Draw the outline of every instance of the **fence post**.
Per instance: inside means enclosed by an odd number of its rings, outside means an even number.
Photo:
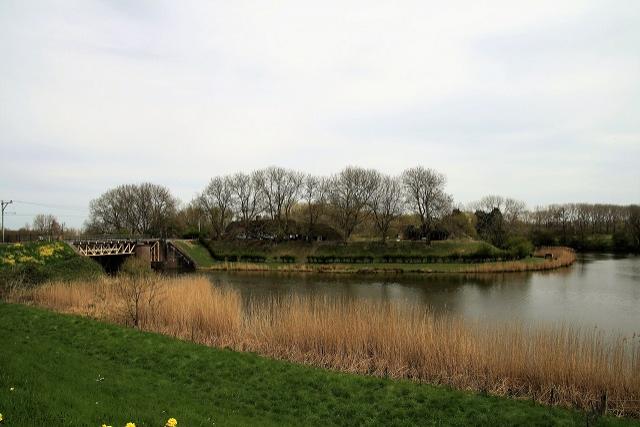
[[[606,415],[608,408],[608,399],[606,390],[604,391],[603,392],[601,398],[601,412],[603,416]]]

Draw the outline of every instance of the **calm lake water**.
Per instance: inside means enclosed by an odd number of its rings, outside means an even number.
[[[333,296],[350,299],[372,299],[427,306],[437,312],[450,312],[470,318],[507,321],[517,319],[532,323],[559,323],[586,328],[596,327],[606,331],[625,335],[640,334],[640,256],[622,257],[610,255],[581,255],[577,263],[569,268],[549,272],[490,274],[469,276],[446,275],[358,276],[340,275],[251,273],[213,273],[208,275],[214,285],[238,290],[245,301],[268,298],[277,295]]]

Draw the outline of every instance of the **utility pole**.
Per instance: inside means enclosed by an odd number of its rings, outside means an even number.
[[[7,202],[6,203],[4,200],[0,201],[1,209],[1,213],[2,233],[2,243],[5,243],[4,222],[4,216],[5,210],[8,205],[13,203],[13,201],[11,200]]]

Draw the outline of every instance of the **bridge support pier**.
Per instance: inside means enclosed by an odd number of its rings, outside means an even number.
[[[135,257],[143,259],[149,263],[150,265],[152,262],[151,251],[151,247],[148,245],[136,245],[135,248],[134,253]]]

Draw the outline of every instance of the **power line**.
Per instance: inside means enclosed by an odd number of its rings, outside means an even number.
[[[7,212],[4,214],[9,216],[26,217],[34,217],[41,214],[42,213],[21,213],[11,212]],[[56,214],[53,216],[60,217],[85,217],[88,215],[76,214]]]
[[[75,206],[63,205],[51,204],[47,204],[35,202],[16,200],[12,201],[15,203],[44,207],[57,209],[73,211],[81,211],[86,212],[88,208],[84,208]]]

